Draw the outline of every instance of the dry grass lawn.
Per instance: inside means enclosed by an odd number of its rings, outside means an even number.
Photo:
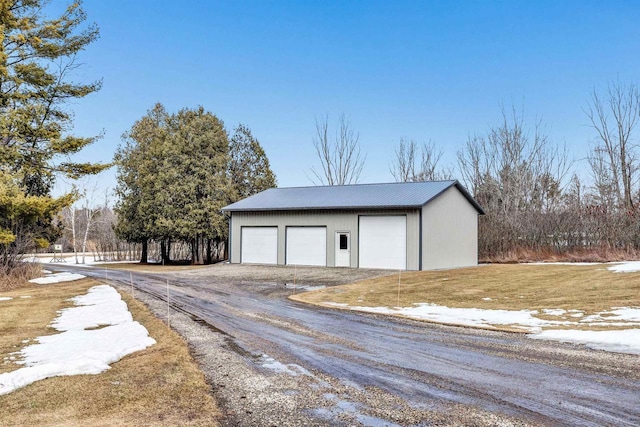
[[[122,294],[134,318],[145,326],[157,343],[145,350],[132,354],[113,364],[110,370],[98,375],[84,375],[52,378],[37,382],[6,395],[0,396],[0,426],[172,426],[176,425],[195,426],[216,426],[221,415],[212,397],[203,375],[190,355],[186,343],[163,323],[152,315],[143,304],[133,299],[127,294]],[[56,316],[56,311],[72,304],[66,299],[85,293],[87,289],[99,283],[88,278],[74,282],[45,286],[30,285],[8,292],[0,293],[2,297],[14,297],[13,301],[0,301],[0,373],[19,369],[19,365],[4,360],[7,355],[20,349],[24,340],[57,332],[47,326]]]
[[[376,307],[409,307],[416,303],[430,303],[452,307],[514,310],[575,309],[584,311],[586,315],[609,310],[613,307],[640,307],[640,273],[616,273],[606,270],[607,265],[541,265],[495,264],[469,268],[435,271],[413,272],[402,272],[398,300],[398,273],[345,285],[294,295],[291,299],[314,304],[321,304],[329,302],[344,303],[353,306]],[[541,313],[540,318],[559,320],[568,319],[562,316],[546,316]]]

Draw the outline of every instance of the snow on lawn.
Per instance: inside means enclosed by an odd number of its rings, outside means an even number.
[[[100,285],[90,289],[87,294],[75,297],[70,299],[76,305],[70,310],[61,310],[57,318],[53,320],[50,325],[59,331],[67,331],[77,329],[81,330],[98,327],[102,325],[114,325],[133,322],[132,316],[126,304],[114,288],[106,285]]]
[[[615,352],[636,354],[640,354],[640,329],[627,329],[625,330],[601,331],[561,330],[547,330],[529,336],[535,339],[544,339],[583,344],[590,348]]]
[[[0,301],[6,301],[14,299],[11,297],[0,297]]]
[[[524,328],[528,331],[535,332],[539,331],[542,326],[570,325],[571,321],[545,320],[534,317],[534,314],[538,314],[538,310],[505,310],[470,308],[456,308],[426,303],[417,303],[412,307],[398,307],[394,308],[384,307],[349,306],[352,310],[382,314],[400,315],[412,318],[456,325],[488,328],[493,329],[495,325],[513,325]],[[346,306],[343,304],[326,303],[332,306]]]
[[[640,308],[622,307],[616,307],[611,310],[602,312],[587,316],[580,320],[581,323],[598,324],[612,324],[613,321],[628,323],[636,323],[640,322]]]
[[[60,272],[62,273],[49,274],[42,277],[29,280],[30,283],[41,284],[39,285],[47,284],[51,284],[72,281],[81,279],[87,277],[81,274],[66,272]]]
[[[510,310],[467,308],[454,308],[428,303],[418,303],[411,307],[374,307],[352,306],[342,303],[325,303],[325,305],[379,314],[401,315],[411,318],[455,325],[494,329],[498,326],[508,326],[517,328],[533,334],[532,338],[560,340],[586,344],[591,348],[630,353],[640,353],[640,329],[632,329],[640,325],[640,307],[619,307],[587,316],[579,310],[549,309],[537,310]],[[630,329],[605,331],[588,331],[571,329],[563,330],[548,329],[559,326],[570,328],[585,325],[629,327]],[[549,320],[536,317],[539,313],[548,316],[569,316],[561,320]]]
[[[110,368],[109,364],[116,362],[127,355],[144,349],[156,343],[148,334],[146,328],[133,319],[125,303],[115,289],[105,284],[89,289],[88,293],[71,299],[77,306],[61,310],[59,315],[50,325],[62,333],[35,338],[36,344],[30,345],[13,354],[23,359],[17,362],[25,367],[6,373],[0,374],[0,395],[6,394],[39,380],[51,377],[85,374],[98,374]],[[15,356],[10,355],[7,359],[14,360]]]
[[[629,262],[618,263],[609,267],[608,266],[608,270],[618,273],[625,273],[636,272],[640,271],[640,261],[627,261]]]
[[[26,256],[21,259],[25,262],[55,264],[71,264],[79,266],[91,266],[95,264],[116,263],[136,263],[140,260],[117,261],[115,260],[109,260],[99,256],[90,254],[87,254],[83,262],[81,253],[79,253],[77,258],[78,262],[76,265],[76,257],[72,254],[65,253],[64,255],[56,254],[52,253],[46,256]],[[148,262],[152,262],[151,257]]]

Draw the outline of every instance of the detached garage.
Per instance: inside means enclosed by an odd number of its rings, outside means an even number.
[[[295,265],[413,270],[424,270],[477,265],[477,217],[485,213],[458,181],[434,181],[429,182],[286,188],[270,189],[227,206],[223,210],[230,218],[229,242],[231,263]]]

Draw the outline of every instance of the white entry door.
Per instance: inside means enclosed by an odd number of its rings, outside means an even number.
[[[286,264],[293,265],[326,266],[326,254],[327,250],[326,241],[326,227],[287,227],[286,232]]]
[[[335,267],[350,267],[351,245],[349,232],[336,232],[335,241]]]
[[[272,264],[277,264],[277,227],[241,227],[241,263]]]
[[[359,268],[406,269],[406,216],[360,216],[359,221]]]

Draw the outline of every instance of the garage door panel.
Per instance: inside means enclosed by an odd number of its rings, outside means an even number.
[[[361,216],[359,219],[359,267],[364,268],[406,269],[406,216]]]
[[[242,227],[241,232],[241,263],[272,264],[277,264],[277,227]]]
[[[326,227],[287,227],[286,234],[286,264],[291,265],[301,265],[326,266]]]

